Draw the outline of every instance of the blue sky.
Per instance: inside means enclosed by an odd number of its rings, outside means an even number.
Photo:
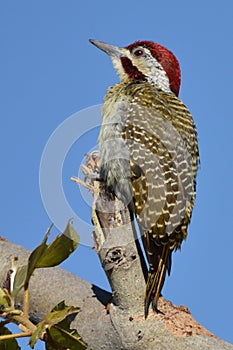
[[[232,42],[233,28],[232,24],[233,6],[231,1],[212,2],[208,0],[165,2],[145,1],[137,3],[131,0],[112,3],[108,1],[90,2],[50,0],[30,1],[3,1],[0,6],[0,20],[1,54],[0,58],[1,134],[0,142],[1,156],[1,214],[0,235],[31,250],[39,242],[54,217],[44,207],[40,193],[39,178],[42,153],[52,133],[68,118],[82,109],[90,107],[90,114],[78,114],[81,128],[93,116],[93,128],[88,125],[87,131],[69,148],[61,169],[64,194],[69,205],[87,225],[84,235],[91,235],[89,194],[80,195],[78,188],[69,180],[70,176],[78,174],[78,170],[85,153],[96,146],[98,129],[94,124],[100,122],[99,113],[93,113],[92,106],[100,104],[108,86],[115,84],[118,80],[109,58],[90,44],[87,39],[92,38],[123,46],[139,39],[153,40],[171,49],[180,61],[182,72],[182,83],[180,97],[189,108],[195,120],[198,129],[201,159],[201,164],[198,175],[197,200],[187,241],[183,244],[182,251],[174,254],[171,278],[167,279],[163,295],[177,304],[184,304],[189,308],[196,319],[216,335],[233,343],[232,320],[233,307],[232,303],[233,287],[232,273],[233,215],[232,203],[233,193],[232,137],[233,125],[231,102],[232,98],[233,51]],[[82,245],[64,265],[66,269],[104,288],[109,288],[95,253],[90,246]],[[57,173],[55,167],[48,170],[48,192]],[[60,157],[58,148],[54,155],[53,161]],[[56,207],[59,211],[59,203],[55,201]],[[44,349],[40,344],[36,349]]]

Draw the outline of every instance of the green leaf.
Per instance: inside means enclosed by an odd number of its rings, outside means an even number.
[[[47,332],[46,331],[46,325],[42,322],[41,322],[37,324],[37,328],[36,329],[32,334],[30,338],[29,343],[30,347],[33,349],[35,345],[39,338],[43,336],[43,333]]]
[[[64,310],[66,306],[65,303],[64,299],[63,301],[59,302],[51,311],[51,312],[55,311]]]
[[[79,241],[79,236],[71,225],[71,221],[70,219],[63,233],[55,238],[48,246],[47,244],[47,240],[53,225],[51,225],[46,234],[42,242],[30,255],[28,261],[28,265],[18,268],[15,278],[13,291],[12,296],[16,296],[21,288],[29,283],[30,278],[32,274],[36,268],[43,268],[52,267],[58,265],[66,259],[67,259],[72,252],[77,248]]]
[[[72,306],[64,306],[66,307],[62,310],[54,311],[51,312],[45,316],[43,322],[47,325],[51,326],[56,324],[60,322],[66,318],[68,316],[74,313],[76,313],[80,312],[80,308],[76,308]]]
[[[55,238],[51,244],[47,247],[38,263],[36,267],[40,268],[43,267],[50,267],[58,265],[66,259],[67,259],[72,252],[77,248],[79,241],[79,236],[71,225],[69,221],[63,233]]]
[[[70,324],[72,320],[72,318],[70,317],[66,317],[65,319],[51,327],[47,332],[46,345],[46,350],[53,350],[54,348],[59,349],[69,348],[71,350],[83,350],[87,348],[87,345],[82,339],[78,333],[76,329],[70,329]],[[54,307],[53,311],[57,311],[65,309],[67,307],[64,302],[64,300]]]
[[[38,339],[44,336],[44,335],[51,327],[64,320],[69,315],[78,313],[80,310],[80,308],[78,308],[71,306],[66,306],[64,302],[60,302],[50,313],[49,312],[39,324],[38,322],[37,328],[33,333],[30,339],[29,343],[32,349],[34,346]]]
[[[23,288],[25,281],[27,273],[27,270],[28,266],[26,265],[20,266],[17,270],[14,281],[13,290],[11,294],[13,298],[16,297],[16,296],[21,289]]]
[[[52,344],[57,343],[61,349],[66,348],[70,349],[71,350],[83,350],[87,348],[87,345],[82,339],[76,330],[71,330],[68,325],[68,327],[67,328],[68,322],[64,321],[50,328],[49,333],[48,341],[46,341],[46,350],[51,350],[54,348],[50,347],[51,342]]]
[[[37,328],[33,333],[29,341],[29,344],[31,348],[35,348],[34,347],[39,338],[43,338],[46,332],[47,332],[49,335],[48,330],[50,330],[54,323],[53,323],[56,319],[60,319],[61,318],[57,315],[54,315],[53,320],[51,320],[51,324],[44,320],[37,325]],[[47,317],[49,315],[48,313]],[[51,342],[50,343],[51,345]]]
[[[4,311],[8,309],[11,305],[11,301],[9,297],[10,296],[6,294],[3,289],[0,288],[0,311]]]
[[[0,340],[0,350],[19,350],[21,349],[18,344],[16,340],[17,339],[9,339],[5,340]],[[9,331],[9,329],[4,326],[2,327],[0,327],[0,336],[3,335],[13,334]]]
[[[30,255],[28,260],[28,264],[27,275],[25,280],[25,284],[27,284],[33,272],[39,263],[40,259],[42,258],[43,254],[47,247],[47,245],[46,243],[50,232],[52,227],[52,225],[51,225],[44,238],[42,242]]]

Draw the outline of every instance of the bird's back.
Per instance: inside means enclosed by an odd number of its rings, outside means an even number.
[[[196,191],[196,175],[199,159],[196,128],[192,118],[188,110],[181,100],[172,93],[165,92],[143,81],[121,82],[108,90],[105,100],[103,110],[103,124],[100,136],[104,134],[105,144],[108,137],[111,142],[106,144],[108,152],[113,160],[107,167],[107,183],[114,187],[122,177],[122,172],[125,179],[125,192],[129,192],[128,187],[132,186],[135,206],[135,211],[143,232],[154,228],[154,238],[158,244],[164,241],[175,239],[174,246],[179,247],[182,240],[186,235],[186,227],[190,219]],[[118,167],[121,174],[117,174],[117,167],[114,168],[115,174],[110,171],[116,161],[118,161]],[[184,223],[180,237],[177,227]],[[119,144],[119,150],[112,141],[114,137]],[[102,152],[101,161],[105,162],[105,152]],[[105,132],[108,127],[109,132]]]

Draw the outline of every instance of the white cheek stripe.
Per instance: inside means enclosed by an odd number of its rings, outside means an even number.
[[[169,79],[164,69],[160,63],[152,56],[150,50],[143,48],[143,49],[146,54],[147,55],[140,58],[131,57],[132,64],[136,66],[140,72],[144,75],[149,83],[160,88],[164,91],[169,92],[171,92]]]
[[[171,92],[169,79],[165,71],[162,66],[151,54],[149,50],[144,48],[147,55],[146,57],[138,58],[132,57],[130,53],[127,56],[131,61],[134,66],[144,75],[149,83],[160,88],[161,89],[166,92]],[[121,60],[113,56],[112,58],[113,65],[117,73],[122,81],[128,79],[128,75],[125,71],[122,65]]]

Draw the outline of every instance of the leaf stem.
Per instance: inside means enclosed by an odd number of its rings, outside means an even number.
[[[24,294],[23,309],[23,313],[25,318],[29,318],[29,310],[28,312],[29,308],[29,283],[27,283],[29,282],[25,283],[24,288]]]

